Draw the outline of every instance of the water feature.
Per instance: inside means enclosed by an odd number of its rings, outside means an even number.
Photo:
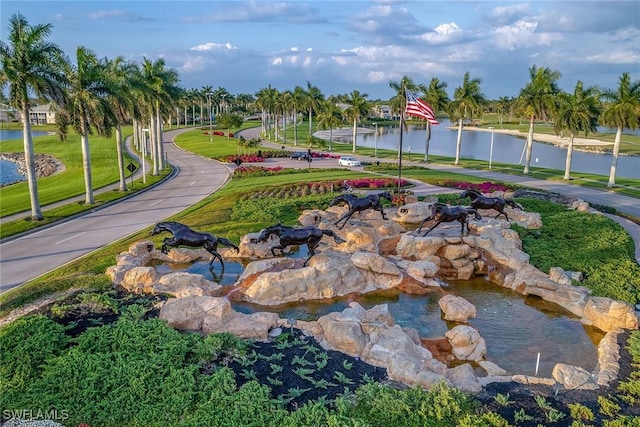
[[[557,363],[572,364],[593,372],[597,359],[597,346],[604,334],[596,329],[583,325],[578,318],[558,306],[535,297],[525,297],[513,291],[494,284],[483,278],[476,278],[469,281],[452,281],[443,289],[434,288],[430,294],[418,296],[405,294],[396,290],[380,291],[364,295],[354,295],[318,301],[306,301],[275,306],[265,306],[241,302],[231,302],[236,311],[247,313],[264,311],[277,313],[281,318],[311,321],[332,312],[344,310],[354,300],[367,309],[379,304],[387,304],[396,323],[403,327],[415,328],[423,338],[442,337],[446,331],[457,324],[443,320],[438,302],[444,293],[452,293],[463,297],[476,306],[478,316],[469,320],[468,324],[478,330],[486,342],[488,352],[486,358],[513,373],[534,375],[537,353],[541,353],[538,376],[550,377],[553,366]],[[209,263],[205,261],[188,264],[157,264],[156,269],[163,274],[172,271],[185,271],[203,275],[208,279],[227,286],[235,283],[246,265],[228,258],[222,275],[219,263],[214,263],[214,274],[209,269]],[[306,248],[302,248],[291,257],[306,258]]]
[[[523,150],[527,140],[511,135],[494,133],[494,145],[491,158],[493,162],[524,165]],[[572,171],[598,174],[608,176],[610,171],[612,154],[586,152],[574,150],[572,162]],[[531,166],[565,170],[566,148],[534,141],[532,151]],[[461,146],[461,157],[489,161],[491,140],[491,132],[463,131]],[[428,154],[455,157],[457,129],[449,129],[450,123],[446,121],[432,127],[432,135]],[[380,126],[377,137],[374,133],[358,134],[357,145],[398,151],[399,127]],[[426,137],[425,125],[411,125],[408,132],[403,135],[403,153],[407,154],[411,152],[413,159],[423,159]],[[616,177],[640,179],[640,156],[619,156]],[[612,144],[605,147],[611,148]]]
[[[18,165],[17,163],[0,159],[0,187],[8,184],[26,180],[26,177],[18,173]],[[0,129],[0,141],[5,141],[17,139],[22,139],[23,134],[22,130],[12,130]],[[32,133],[33,137],[49,135],[49,132],[37,131],[33,131]],[[1,146],[0,150],[2,150]]]

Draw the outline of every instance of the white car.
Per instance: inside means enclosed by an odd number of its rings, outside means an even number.
[[[343,156],[339,158],[338,162],[340,166],[345,166],[349,167],[360,166],[362,165],[360,161],[357,159],[353,157],[347,156]]]

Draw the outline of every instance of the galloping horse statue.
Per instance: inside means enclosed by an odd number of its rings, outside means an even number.
[[[477,221],[482,219],[475,209],[458,206],[450,207],[445,204],[440,203],[436,203],[430,207],[431,212],[420,224],[417,230],[418,234],[421,230],[424,223],[428,221],[434,221],[434,224],[421,236],[425,236],[442,222],[448,222],[457,221],[461,223],[461,236],[464,235],[464,227],[467,223],[467,232],[469,231],[468,224],[468,215],[473,215]]]
[[[502,214],[509,221],[507,214],[504,210],[506,205],[513,208],[523,210],[522,206],[510,199],[506,199],[501,197],[488,197],[476,190],[472,189],[467,189],[460,194],[459,198],[463,199],[467,197],[471,198],[471,207],[474,209],[495,209],[499,214],[494,218],[498,218]]]
[[[380,212],[383,219],[387,220],[382,207],[380,198],[384,198],[390,201],[393,201],[393,195],[388,191],[375,194],[370,194],[362,197],[352,194],[347,193],[337,196],[330,202],[329,206],[333,206],[339,203],[343,202],[347,204],[349,208],[348,212],[333,224],[337,225],[344,220],[343,224],[338,228],[342,229],[354,213],[371,208]]]
[[[182,245],[192,247],[202,247],[212,254],[212,258],[210,262],[210,268],[213,269],[213,263],[216,258],[220,261],[223,271],[224,269],[224,263],[222,257],[217,251],[218,244],[233,248],[238,252],[239,248],[226,238],[217,237],[210,233],[194,231],[187,226],[177,222],[158,222],[149,235],[155,235],[166,231],[172,234],[172,237],[168,237],[163,240],[162,249],[163,254],[168,252],[168,246],[178,247]]]
[[[314,226],[309,226],[297,228],[277,224],[273,226],[263,229],[256,240],[258,243],[264,241],[273,234],[277,235],[280,240],[280,244],[271,248],[272,255],[276,256],[275,249],[280,249],[282,252],[287,246],[307,244],[308,249],[308,256],[304,264],[306,266],[309,260],[315,253],[315,249],[319,244],[323,236],[326,235],[333,237],[336,243],[343,243],[346,241],[331,230],[321,229]]]

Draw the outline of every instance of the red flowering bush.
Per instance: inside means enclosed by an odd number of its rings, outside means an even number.
[[[245,155],[231,155],[220,158],[219,160],[223,162],[234,163],[238,158],[243,162],[241,163],[250,162],[264,162],[265,158],[264,157],[260,157],[256,154],[247,154]]]
[[[234,176],[239,178],[243,177],[258,176],[267,176],[279,174],[283,169],[281,166],[272,167],[250,166],[239,166],[234,172]]]
[[[514,186],[506,185],[502,183],[494,183],[489,181],[478,184],[478,183],[461,182],[451,181],[446,181],[445,186],[449,187],[463,189],[461,190],[471,189],[479,191],[484,194],[489,194],[498,191],[502,192],[514,189]]]
[[[398,188],[398,180],[393,178],[359,178],[361,179],[346,180],[347,184],[353,188],[377,189],[384,188]],[[405,180],[401,180],[400,186],[403,187],[409,185],[409,182]],[[342,182],[337,181],[333,183],[335,184],[342,185]]]

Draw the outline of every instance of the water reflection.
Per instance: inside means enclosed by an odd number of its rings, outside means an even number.
[[[564,363],[578,366],[593,372],[597,359],[597,346],[604,335],[601,331],[583,325],[578,318],[554,304],[535,297],[525,297],[511,290],[493,284],[484,278],[475,278],[468,281],[450,281],[444,289],[436,288],[426,295],[408,295],[395,290],[380,291],[364,295],[351,295],[327,300],[290,303],[276,306],[265,306],[241,302],[231,302],[236,311],[247,313],[263,311],[277,313],[281,318],[311,321],[329,313],[344,310],[352,302],[357,302],[367,309],[379,304],[386,304],[397,325],[416,329],[423,338],[441,337],[458,323],[444,321],[437,301],[446,293],[452,293],[463,297],[476,306],[477,316],[467,323],[479,331],[487,345],[486,359],[495,363],[512,373],[531,375],[535,373],[537,354],[541,353],[538,376],[550,377],[555,363]],[[210,272],[208,262],[199,262],[188,265],[165,264],[156,267],[162,273],[179,270],[202,274],[208,279],[227,285],[233,284],[241,274],[245,265],[241,262],[226,260],[224,273],[220,275],[220,265],[214,262],[214,274]],[[301,250],[295,253],[296,258],[306,257],[306,251]]]
[[[492,154],[492,161],[510,164],[524,164],[523,150],[526,142],[524,138],[504,134],[494,133],[494,148]],[[590,173],[608,176],[612,160],[611,154],[601,153],[589,153],[575,150],[572,159],[572,171]],[[565,170],[566,148],[534,141],[532,152],[531,166]],[[490,132],[463,131],[461,147],[461,157],[489,161],[491,136]],[[448,121],[432,127],[432,137],[430,142],[429,155],[455,157],[457,130],[449,129],[450,124]],[[357,134],[357,145],[398,151],[399,127],[379,126],[378,133]],[[424,125],[411,125],[403,136],[403,152],[407,155],[410,147],[413,160],[423,159],[426,141],[426,129]],[[620,177],[640,179],[640,156],[621,156],[618,161],[616,176]],[[611,149],[613,144],[604,147]]]

